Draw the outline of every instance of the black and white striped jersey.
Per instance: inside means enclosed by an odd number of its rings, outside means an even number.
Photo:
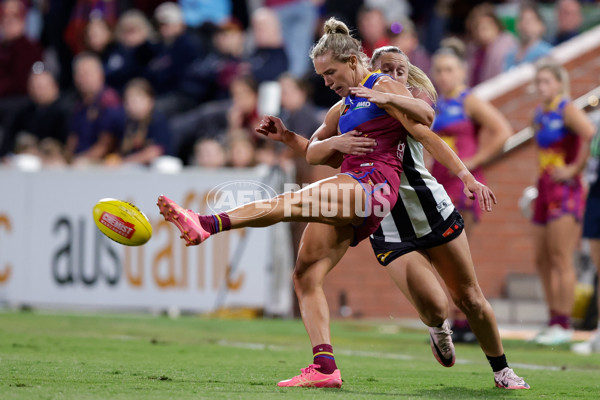
[[[442,185],[438,183],[425,166],[423,158],[423,146],[409,135],[407,141],[403,159],[403,169],[397,202],[389,214],[385,216],[376,232],[371,237],[385,242],[396,243],[415,240],[430,233],[447,219],[454,210],[454,206]]]

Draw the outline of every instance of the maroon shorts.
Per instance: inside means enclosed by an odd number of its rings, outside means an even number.
[[[348,171],[343,173],[353,178],[359,182],[366,194],[366,200],[365,211],[362,223],[358,225],[352,225],[354,229],[354,239],[350,246],[355,246],[361,241],[368,237],[376,231],[382,220],[391,210],[394,206],[398,198],[398,191],[400,180],[398,172],[390,167],[386,174],[378,168],[369,166]]]
[[[581,220],[584,207],[584,198],[583,187],[579,178],[566,182],[554,182],[551,178],[549,174],[543,174],[538,181],[538,196],[535,200],[533,222],[539,224],[546,224],[551,221],[564,215],[573,215],[577,221]]]

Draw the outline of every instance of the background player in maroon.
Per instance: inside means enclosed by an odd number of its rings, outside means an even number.
[[[544,61],[538,65],[535,82],[541,101],[540,105],[536,110],[534,119],[535,141],[538,148],[538,196],[534,205],[534,239],[536,266],[540,275],[549,311],[549,324],[533,339],[539,344],[554,345],[570,341],[573,333],[569,321],[574,302],[574,294],[576,279],[573,261],[573,256],[580,234],[580,225],[584,204],[584,193],[581,180],[581,173],[585,166],[589,153],[589,145],[595,129],[583,111],[579,110],[569,99],[569,80],[565,69],[556,63]]]

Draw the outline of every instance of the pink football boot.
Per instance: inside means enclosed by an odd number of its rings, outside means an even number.
[[[330,388],[341,388],[342,382],[340,371],[337,368],[332,374],[325,374],[315,370],[320,366],[315,364],[311,364],[306,368],[301,368],[301,374],[287,380],[281,381],[277,384],[280,387],[307,387]]]
[[[185,210],[170,199],[163,195],[158,197],[158,202],[157,204],[160,210],[160,213],[166,221],[171,222],[179,229],[182,235],[180,237],[186,240],[186,246],[198,245],[209,237],[211,234],[202,227],[197,214],[190,210]]]

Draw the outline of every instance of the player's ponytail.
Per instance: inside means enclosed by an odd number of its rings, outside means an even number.
[[[354,55],[360,64],[366,67],[368,60],[362,49],[361,43],[350,35],[350,31],[344,22],[332,17],[325,22],[323,28],[324,34],[319,40],[311,49],[310,56],[313,61],[317,57],[331,51],[333,59],[342,62],[346,62]]]
[[[350,36],[350,32],[345,23],[334,18],[329,18],[324,24],[323,31],[324,29],[324,34],[328,35],[337,33]]]
[[[407,84],[411,87],[424,91],[434,104],[437,102],[438,96],[433,84],[427,75],[418,67],[409,62],[408,63],[408,71]]]

